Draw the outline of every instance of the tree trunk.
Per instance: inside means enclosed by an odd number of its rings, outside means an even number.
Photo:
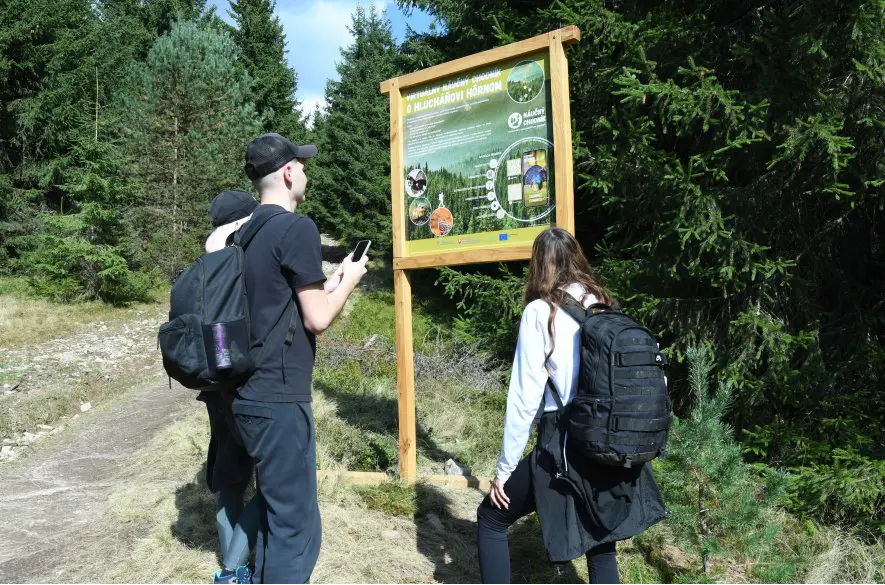
[[[173,208],[173,223],[174,229],[180,233],[180,227],[178,224],[178,208],[177,201],[178,179],[178,116],[174,117],[173,160],[173,178],[172,182]]]
[[[99,88],[98,73],[98,69],[96,66],[95,71],[95,116],[94,137],[94,141],[97,142],[98,138],[99,111]]]
[[[704,506],[704,484],[700,480],[698,488],[698,511],[700,535],[702,539],[709,537],[709,530],[706,519],[706,514],[707,510]],[[709,565],[709,558],[702,545],[702,557],[703,571],[705,576],[709,575],[710,566]]]

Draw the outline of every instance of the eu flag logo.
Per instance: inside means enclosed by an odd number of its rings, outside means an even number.
[[[500,234],[499,235],[499,241],[504,241],[508,240],[508,234],[504,233]]]

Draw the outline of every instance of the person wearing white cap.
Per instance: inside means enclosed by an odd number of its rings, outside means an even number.
[[[215,197],[210,204],[209,213],[214,230],[207,239],[205,243],[205,251],[209,253],[222,249],[231,243],[231,238],[236,231],[251,219],[253,211],[260,205],[251,194],[240,190],[225,190]]]
[[[213,575],[213,583],[251,583],[252,569],[248,563],[249,551],[255,543],[259,521],[259,502],[255,497],[246,505],[244,498],[252,477],[253,465],[234,421],[231,406],[233,396],[231,391],[202,391],[197,398],[205,403],[210,424],[210,440],[207,454],[206,471],[206,486],[217,495],[216,523],[220,544],[222,568]],[[217,195],[210,204],[209,213],[214,230],[206,240],[205,247],[207,253],[218,251],[232,243],[234,233],[249,220],[258,203],[250,193],[238,190],[226,190]]]

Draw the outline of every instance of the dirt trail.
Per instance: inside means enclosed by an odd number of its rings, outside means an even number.
[[[160,304],[137,311],[129,321],[97,321],[86,331],[20,348],[0,348],[0,372],[5,378],[19,381],[0,386],[0,400],[25,392],[31,393],[42,392],[61,384],[76,382],[89,378],[110,378],[128,360],[150,353],[155,354],[157,327],[164,319],[169,306]]]
[[[126,474],[130,456],[145,444],[158,432],[200,405],[195,402],[193,393],[175,385],[171,389],[165,385],[138,388],[103,408],[99,408],[88,417],[82,418],[64,433],[47,440],[39,452],[21,461],[0,468],[0,582],[71,582],[94,581],[100,572],[95,564],[124,560],[108,558],[128,540],[117,533],[108,530],[108,524],[102,521],[108,496],[120,478]]]

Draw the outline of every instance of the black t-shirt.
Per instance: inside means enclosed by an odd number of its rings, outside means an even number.
[[[296,288],[324,281],[320,236],[315,223],[307,217],[294,213],[285,213],[269,219],[248,245],[245,252],[245,280],[251,319],[253,347],[264,345],[273,327],[281,317]],[[285,345],[285,331],[289,326],[281,324],[284,331],[277,331],[248,382],[238,392],[245,399],[270,402],[305,402],[311,400],[312,374],[315,356],[315,336],[306,330],[295,298],[298,313],[294,335],[290,346]],[[253,214],[251,222],[262,215],[278,211],[281,207],[273,205],[260,205]]]

